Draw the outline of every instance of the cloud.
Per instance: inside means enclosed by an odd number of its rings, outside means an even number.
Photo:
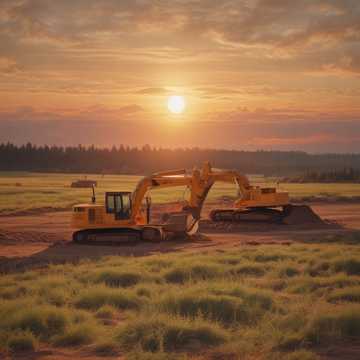
[[[169,90],[165,89],[166,88],[157,87],[154,87],[150,88],[145,88],[141,89],[136,92],[137,94],[146,95],[165,95],[169,94]]]
[[[67,0],[52,2],[45,0],[2,1],[0,16],[0,40],[4,45],[0,53],[16,56],[34,50],[39,54],[47,51],[47,56],[54,55],[52,62],[59,58],[70,59],[75,64],[83,62],[85,67],[89,56],[95,59],[119,59],[137,62],[200,62],[205,61],[222,63],[223,67],[238,65],[237,71],[242,65],[257,68],[279,67],[278,59],[294,70],[305,68],[309,70],[327,72],[341,66],[335,61],[341,53],[351,60],[348,64],[348,71],[359,72],[358,62],[360,47],[360,3],[356,0],[333,0],[325,3],[321,0],[301,0],[294,2],[278,0],[226,0],[219,2],[211,0],[195,1],[191,0],[157,1],[144,0],[140,1],[125,0],[121,1]],[[32,60],[27,54],[26,59]]]
[[[347,146],[339,139],[329,140],[336,132],[354,139],[352,129],[358,131],[360,79],[360,2],[356,0],[300,0],[296,1],[276,0],[172,0],[121,0],[77,0],[50,1],[46,0],[1,0],[0,12],[0,94],[2,102],[10,105],[0,113],[1,126],[12,126],[18,122],[28,121],[24,138],[28,134],[42,141],[31,129],[31,123],[39,131],[39,124],[46,125],[48,138],[58,141],[52,134],[55,128],[63,129],[64,141],[85,141],[86,137],[79,128],[89,121],[99,131],[91,130],[90,138],[95,142],[105,141],[106,137],[116,138],[111,129],[129,129],[126,136],[127,140],[148,142],[147,137],[162,139],[164,145],[179,141],[179,134],[165,135],[170,128],[158,129],[165,117],[153,97],[167,95],[173,89],[181,89],[188,98],[188,112],[197,114],[181,137],[188,144],[200,143],[207,147],[205,139],[208,131],[212,146],[253,146],[247,139],[252,139],[258,145],[316,149],[316,138],[323,149],[333,149],[331,140],[339,143],[339,150]],[[143,137],[134,136],[139,127]],[[12,134],[16,139],[20,135],[14,130]],[[66,140],[69,131],[73,131],[70,138]],[[352,149],[358,144],[353,140]],[[325,123],[333,125],[324,128]]]
[[[333,1],[326,6],[323,1],[316,0],[312,1],[302,0],[294,2],[274,0],[262,0],[250,2],[254,6],[243,7],[241,11],[235,11],[237,3],[232,1],[233,6],[228,6],[227,11],[221,19],[213,22],[205,18],[203,22],[204,26],[220,35],[226,41],[242,44],[271,46],[296,49],[315,44],[320,47],[330,42],[347,41],[359,41],[360,19],[360,4],[357,0]]]
[[[120,120],[120,121],[132,119],[139,114],[143,113],[144,109],[140,106],[136,104],[132,104],[121,106],[113,106],[111,107],[100,104],[79,108],[71,108],[49,109],[45,110],[41,109],[36,109],[31,106],[22,106],[15,109],[7,108],[9,109],[4,108],[0,109],[0,125],[2,121],[14,121],[23,120],[31,122],[46,121],[54,121],[52,120],[69,122],[74,121],[74,122],[83,120],[90,121],[103,120],[101,119],[112,120]]]
[[[301,0],[294,2],[274,0],[226,0],[219,2],[205,0],[200,2],[175,0],[171,2],[164,0],[154,2],[149,0],[137,1],[128,0],[99,2],[95,0],[77,1],[64,0],[50,3],[45,0],[27,0],[23,1],[6,1],[3,6],[2,18],[9,31],[17,29],[17,34],[30,37],[69,41],[86,41],[99,35],[105,38],[112,34],[160,32],[166,27],[168,33],[200,35],[216,34],[218,39],[244,45],[258,45],[286,47],[296,47],[308,45],[314,42],[321,45],[329,41],[345,40],[350,41],[359,41],[360,20],[360,3],[356,0],[331,1],[326,3],[320,0]]]
[[[0,55],[0,73],[5,74],[12,74],[21,71],[19,66],[18,66],[17,62],[11,59],[5,57],[1,57]]]

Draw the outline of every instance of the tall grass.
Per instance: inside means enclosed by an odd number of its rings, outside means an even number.
[[[120,329],[116,337],[123,349],[130,350],[140,349],[146,352],[194,351],[204,347],[213,347],[221,344],[226,341],[227,335],[225,331],[213,324],[208,324],[201,322],[189,322],[179,319],[165,317],[143,318],[137,319]]]
[[[167,282],[174,283],[182,284],[186,282],[193,281],[202,281],[217,278],[222,276],[223,272],[222,268],[219,266],[204,264],[198,264],[194,265],[188,264],[182,264],[182,267],[176,267],[166,272],[164,277]]]
[[[266,359],[316,359],[319,346],[325,347],[332,342],[360,341],[360,275],[357,270],[360,254],[358,245],[331,242],[325,243],[293,245],[285,248],[280,246],[245,246],[220,252],[164,254],[141,258],[109,257],[81,262],[75,266],[70,264],[49,266],[48,268],[19,274],[11,274],[0,277],[0,356],[6,352],[31,351],[41,346],[64,347],[84,347],[96,356],[124,354],[128,359],[187,359],[194,355],[217,359],[249,358]]]
[[[84,291],[80,293],[78,297],[75,301],[75,306],[79,308],[92,310],[96,310],[105,305],[110,305],[115,307],[119,309],[138,309],[141,304],[141,300],[133,294],[115,289],[111,289],[104,287],[100,286],[96,286],[92,288]]]
[[[38,342],[36,338],[31,332],[27,331],[23,332],[22,332],[11,334],[8,339],[6,345],[7,349],[11,352],[30,352],[35,350],[38,346]]]
[[[311,343],[316,344],[323,344],[333,340],[345,340],[358,339],[360,336],[360,306],[354,306],[339,310],[335,311],[337,312],[331,311],[317,314],[309,324],[304,337]]]

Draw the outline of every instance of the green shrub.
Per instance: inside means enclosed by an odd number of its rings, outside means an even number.
[[[334,263],[334,270],[337,272],[344,272],[348,275],[360,275],[360,260],[354,259],[355,258],[352,259],[340,260]]]
[[[293,257],[288,255],[282,254],[278,254],[274,253],[272,254],[259,254],[255,256],[254,260],[257,262],[275,262],[292,258]]]
[[[103,305],[96,313],[96,317],[102,319],[110,319],[114,318],[116,311],[116,310],[113,306],[109,305]]]
[[[160,318],[156,319],[141,319],[128,323],[125,327],[121,329],[116,337],[122,348],[128,351],[138,349],[147,352],[191,351],[195,349],[220,345],[226,341],[226,334],[214,325],[190,323],[177,319]]]
[[[142,277],[140,274],[131,272],[118,272],[111,270],[107,271],[100,272],[97,276],[96,281],[99,282],[105,283],[107,286],[112,287],[128,287],[136,285],[137,283],[141,281]]]
[[[325,235],[319,238],[313,240],[312,242],[317,243],[332,243],[343,244],[356,245],[360,243],[360,233],[359,231],[355,231],[350,233],[344,234],[346,233],[340,234],[334,234]]]
[[[264,266],[257,264],[245,264],[234,268],[229,271],[231,275],[240,275],[251,276],[260,277],[265,275],[266,270]]]
[[[53,289],[45,292],[40,296],[48,303],[52,305],[59,306],[59,307],[65,305],[67,301],[69,298],[65,289]]]
[[[130,353],[128,357],[129,360],[186,360],[190,359],[183,353],[177,353],[155,352],[157,353],[150,352],[146,352],[139,350],[135,350]]]
[[[289,286],[288,291],[295,293],[311,293],[319,289],[325,289],[343,288],[349,286],[360,285],[360,279],[357,277],[352,277],[344,275],[339,275],[323,278],[304,277],[298,278]]]
[[[172,262],[168,260],[163,259],[159,259],[155,258],[156,259],[152,259],[145,262],[146,266],[148,267],[150,271],[154,272],[158,272],[162,270],[162,269],[169,268],[172,264]]]
[[[46,339],[54,335],[63,333],[67,325],[70,321],[68,313],[63,310],[51,308],[47,306],[34,306],[30,308],[28,307],[17,309],[16,312],[12,312],[7,314],[3,314],[3,316],[0,320],[0,324],[5,328],[17,331],[19,330],[28,331],[41,338]]]
[[[136,290],[136,294],[139,296],[141,296],[149,298],[151,297],[151,290],[147,289],[149,288],[142,287],[137,289]]]
[[[111,289],[103,287],[97,287],[92,289],[87,290],[80,294],[78,298],[75,302],[75,306],[79,308],[90,309],[94,310],[98,309],[104,305],[110,305],[120,309],[135,309],[139,308],[140,303],[138,299],[132,295],[116,289]]]
[[[228,265],[236,265],[240,263],[243,259],[236,257],[225,257],[223,258],[217,259],[217,262],[221,264]]]
[[[25,295],[29,292],[29,291],[30,290],[23,286],[11,286],[1,289],[0,287],[0,296],[1,298],[10,300],[11,299],[16,299]]]
[[[287,360],[320,360],[319,356],[318,356],[312,352],[311,352],[307,350],[298,350],[296,351],[291,353],[287,355],[282,359]]]
[[[353,308],[339,309],[335,312],[331,312],[317,315],[310,323],[306,332],[306,340],[307,340],[314,344],[326,343],[333,340],[344,340],[350,338],[360,339],[360,307],[351,307]]]
[[[339,302],[343,301],[352,302],[360,302],[360,287],[348,287],[350,288],[341,289],[333,291],[326,299],[330,302]]]
[[[27,331],[25,332],[11,334],[7,342],[7,347],[9,351],[14,352],[25,352],[34,351],[37,347],[38,343],[36,338],[35,337],[31,332]]]
[[[209,326],[199,326],[195,328],[191,327],[185,327],[179,324],[175,324],[167,327],[164,333],[163,342],[165,351],[169,351],[194,350],[199,349],[202,347],[209,347],[216,346],[224,342],[225,338],[224,334],[214,330]]]
[[[303,334],[299,333],[289,333],[291,334],[285,333],[281,339],[280,340],[278,346],[279,349],[283,351],[292,351],[297,349],[301,347],[304,343],[304,341]]]
[[[75,346],[89,344],[95,339],[96,335],[96,324],[77,324],[79,325],[74,325],[68,328],[64,334],[54,337],[53,343],[58,346]]]
[[[118,344],[112,340],[108,340],[99,343],[95,345],[94,350],[95,354],[99,355],[100,356],[116,356],[119,352],[120,349],[119,348]]]
[[[291,308],[292,309],[288,313],[284,314],[279,318],[276,319],[276,326],[282,334],[284,334],[283,340],[292,337],[297,337],[299,333],[303,331],[306,326],[308,321],[306,311],[309,305],[305,304],[301,304],[296,306]]]
[[[264,314],[265,310],[258,302],[249,300],[250,298],[246,301],[229,296],[223,295],[206,295],[191,294],[187,295],[170,297],[161,302],[160,307],[163,310],[173,314],[191,318],[202,317],[209,320],[219,322],[225,325],[229,325],[239,323],[248,324],[256,321]],[[267,303],[264,307],[268,307]]]
[[[171,270],[166,273],[165,276],[166,281],[172,283],[177,283],[182,284],[189,281],[197,281],[211,279],[215,278],[220,276],[222,272],[219,267],[205,264],[197,265],[179,267]]]
[[[264,310],[270,310],[273,304],[272,294],[265,291],[260,290],[256,289],[245,289],[237,287],[230,290],[225,291],[222,293],[232,296],[239,297],[243,300],[246,305],[253,307],[259,307]]]
[[[289,266],[286,266],[279,269],[279,276],[283,278],[286,277],[292,277],[296,276],[300,274],[300,271],[297,269],[293,267]]]

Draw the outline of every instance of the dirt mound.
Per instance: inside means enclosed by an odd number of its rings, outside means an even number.
[[[283,223],[289,225],[318,224],[326,224],[309,206],[305,205],[290,205],[285,207],[284,212],[284,217],[282,220]]]
[[[245,221],[241,222],[233,221],[220,221],[216,222],[206,219],[201,220],[200,225],[200,231],[223,232],[265,232],[274,231],[303,230],[329,228],[336,228],[340,226],[337,223],[321,219],[312,209],[312,208],[306,205],[289,205],[285,207],[284,212],[280,215],[280,219],[276,222],[260,221]]]

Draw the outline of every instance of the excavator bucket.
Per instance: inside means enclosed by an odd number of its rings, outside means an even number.
[[[162,227],[165,232],[173,233],[178,234],[188,234],[190,235],[197,232],[198,226],[198,220],[194,219],[190,213],[186,212],[181,212],[177,213],[171,213],[168,218],[166,222]]]

